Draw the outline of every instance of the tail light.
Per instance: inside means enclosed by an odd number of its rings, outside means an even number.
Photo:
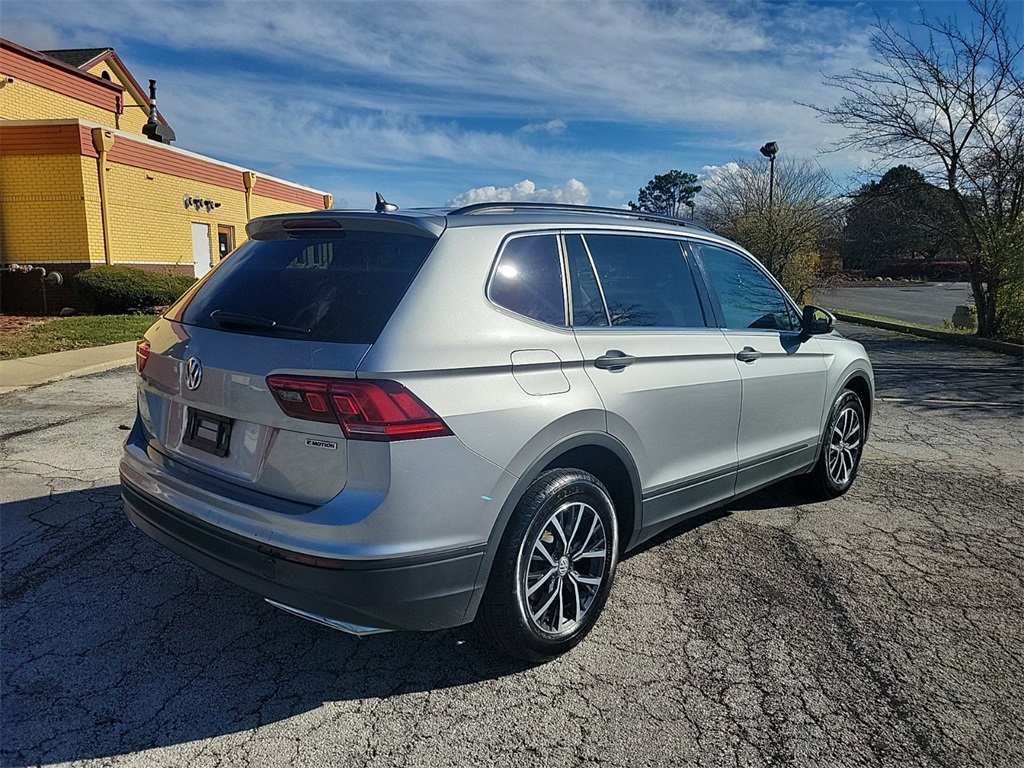
[[[387,380],[353,380],[297,376],[273,375],[267,377],[267,383],[278,404],[287,415],[299,419],[339,424],[348,440],[395,441],[447,435],[453,434],[440,417],[401,384]]]
[[[137,342],[135,355],[136,369],[137,373],[141,376],[148,360],[150,354],[151,348],[150,342],[143,340]]]

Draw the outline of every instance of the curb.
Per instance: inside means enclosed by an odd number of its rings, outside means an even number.
[[[961,345],[984,349],[990,351],[1024,358],[1024,345],[1016,344],[973,336],[951,333],[901,324],[897,321],[885,321],[846,312],[832,311],[833,315],[838,319],[847,322],[883,329]]]
[[[27,389],[56,381],[99,373],[118,368],[134,365],[135,341],[124,343],[0,361],[0,395]]]

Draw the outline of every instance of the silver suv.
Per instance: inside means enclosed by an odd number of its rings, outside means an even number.
[[[862,346],[835,333],[831,316],[812,306],[800,311],[770,275],[742,248],[686,221],[613,209],[518,203],[398,211],[381,199],[376,212],[331,211],[263,217],[248,224],[249,240],[176,303],[138,345],[138,415],[120,466],[127,515],[137,527],[193,563],[257,593],[283,610],[351,633],[439,629],[471,622],[508,654],[535,661],[566,652],[591,630],[607,599],[620,555],[682,520],[794,475],[819,499],[841,495],[854,483],[871,416],[873,373]]]

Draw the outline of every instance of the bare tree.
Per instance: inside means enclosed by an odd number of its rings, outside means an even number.
[[[971,283],[978,314],[980,335],[998,335],[1004,323],[1009,289],[1016,291],[1024,244],[1024,78],[1021,71],[1024,47],[1007,19],[1006,4],[1000,0],[969,0],[970,24],[961,24],[955,17],[937,22],[924,15],[911,31],[903,32],[880,22],[872,39],[877,68],[827,77],[825,82],[845,92],[836,107],[812,107],[828,122],[844,126],[850,133],[836,148],[864,148],[889,161],[909,160],[940,183],[953,197],[961,246],[970,265]]]
[[[705,182],[700,217],[708,226],[742,245],[755,255],[798,301],[803,301],[817,282],[817,271],[814,257],[837,231],[838,204],[835,200],[835,185],[826,172],[808,159],[789,160],[784,158],[776,163],[774,193],[770,196],[769,166],[765,163],[742,161],[730,164]]]

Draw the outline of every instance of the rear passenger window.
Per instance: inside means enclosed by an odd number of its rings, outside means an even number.
[[[713,290],[717,295],[723,315],[725,327],[735,329],[799,330],[801,319],[781,292],[761,270],[746,258],[735,252],[708,244],[693,242],[692,245],[705,266]]]
[[[622,235],[585,235],[583,239],[595,266],[613,326],[654,327],[705,327],[705,321],[690,269],[679,242],[671,239]]]
[[[562,273],[557,238],[553,235],[539,235],[515,238],[507,242],[501,254],[490,283],[489,296],[494,303],[523,316],[554,325],[564,326],[565,322]]]

